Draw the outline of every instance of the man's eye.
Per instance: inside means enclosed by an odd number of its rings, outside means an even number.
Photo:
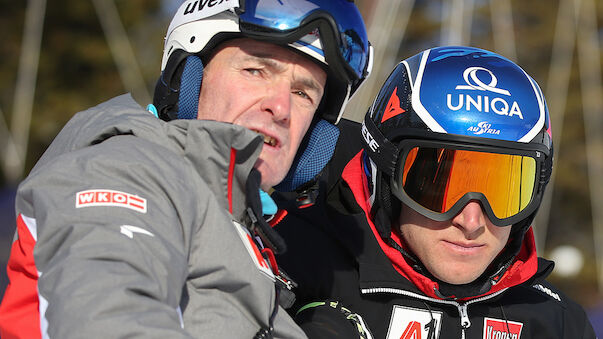
[[[261,73],[260,69],[252,68],[246,68],[245,71],[252,75],[260,75]]]
[[[311,100],[310,96],[305,92],[300,90],[301,91],[295,91],[294,94],[306,99],[310,99]]]

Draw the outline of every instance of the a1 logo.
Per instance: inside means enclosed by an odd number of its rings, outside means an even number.
[[[411,308],[395,305],[393,309],[387,336],[386,339],[424,339],[431,338],[435,339],[439,338],[442,316],[442,312]]]

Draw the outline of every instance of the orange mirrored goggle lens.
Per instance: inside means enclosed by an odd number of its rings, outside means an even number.
[[[444,213],[450,209],[461,197],[470,192],[476,192],[484,194],[495,216],[500,219],[508,218],[517,214],[527,207],[531,201],[536,183],[536,160],[529,156],[427,147],[414,147],[409,152],[404,163],[402,183],[406,194],[412,199],[424,207],[435,212]]]

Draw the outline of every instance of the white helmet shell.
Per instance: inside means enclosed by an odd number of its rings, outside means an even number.
[[[161,68],[162,72],[164,70],[169,58],[173,51],[181,49],[193,54],[201,52],[210,41],[217,33],[224,32],[230,32],[235,33],[239,32],[238,16],[229,11],[216,14],[210,19],[203,20],[190,17],[191,20],[174,25],[177,17],[174,18],[166,36]],[[173,29],[172,25],[176,26]]]
[[[210,7],[211,1],[201,8],[203,2],[190,0],[182,4],[173,18],[170,24],[166,35],[161,67],[163,72],[172,52],[179,49],[186,51],[192,54],[200,53],[218,33],[240,33],[239,20],[234,11],[238,6],[238,1],[226,0]],[[299,41],[291,43],[289,45],[323,64],[327,65],[322,49],[319,33],[315,30],[301,38]]]

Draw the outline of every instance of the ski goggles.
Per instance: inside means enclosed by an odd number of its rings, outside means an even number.
[[[413,140],[405,140],[400,144],[401,154],[392,183],[392,193],[407,205],[428,218],[439,221],[450,220],[462,210],[469,201],[476,200],[480,202],[483,210],[493,224],[501,227],[513,224],[524,219],[537,209],[541,199],[540,172],[546,153],[540,150],[505,149],[488,146],[470,145]]]
[[[368,38],[363,20],[353,1],[347,0],[297,0],[293,1],[271,0],[240,0],[238,12],[241,31],[248,36],[260,39],[278,40],[290,42],[298,40],[301,36],[309,33],[318,28],[325,58],[330,68],[334,67],[341,76],[352,82],[364,79],[370,71],[371,53]]]

